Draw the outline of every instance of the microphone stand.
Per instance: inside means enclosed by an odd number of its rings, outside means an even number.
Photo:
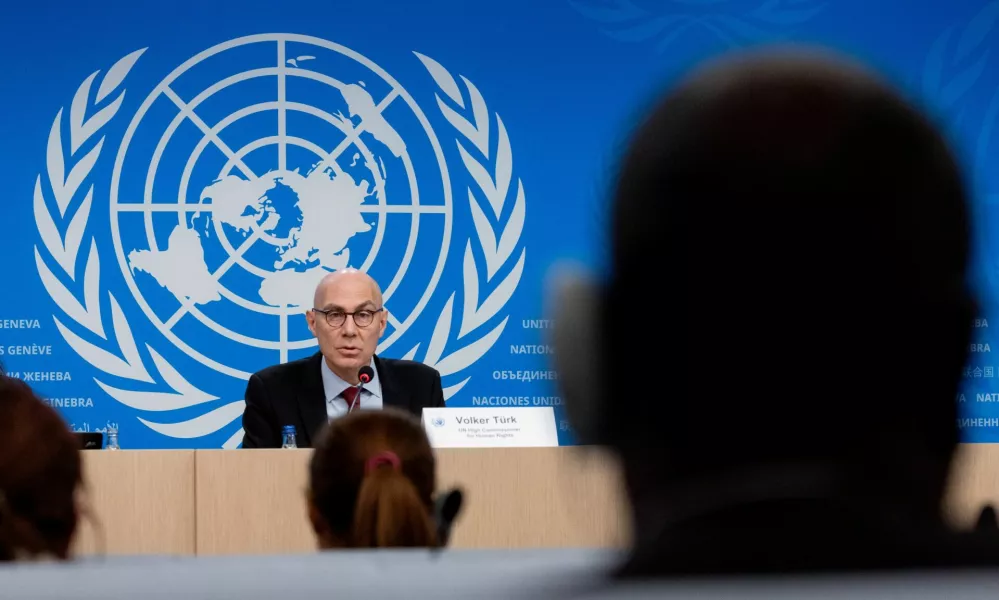
[[[348,408],[348,415],[352,412],[354,408],[360,404],[360,400],[363,382],[359,381],[355,386],[353,386],[356,390],[353,400]]]

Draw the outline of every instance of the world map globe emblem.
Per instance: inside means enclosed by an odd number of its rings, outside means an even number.
[[[423,111],[401,85],[373,61],[339,44],[306,36],[273,34],[233,40],[203,51],[175,69],[150,92],[132,118],[115,158],[110,191],[111,232],[119,267],[132,294],[152,324],[188,356],[219,372],[243,379],[262,364],[286,361],[316,349],[301,315],[311,306],[314,287],[323,275],[348,266],[368,271],[381,283],[391,321],[378,351],[386,350],[411,327],[431,299],[446,263],[453,218],[449,176],[441,146]]]

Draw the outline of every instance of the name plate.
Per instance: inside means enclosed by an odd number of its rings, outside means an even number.
[[[511,447],[558,447],[558,440],[553,407],[511,407],[495,408],[477,407],[473,408],[424,408],[422,415],[423,423],[432,446],[438,448]]]

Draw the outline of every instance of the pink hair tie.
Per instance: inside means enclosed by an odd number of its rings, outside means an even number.
[[[384,465],[389,465],[395,470],[399,470],[401,467],[401,462],[398,456],[393,451],[382,451],[371,456],[368,459],[365,466],[365,474],[369,474],[376,469]]]

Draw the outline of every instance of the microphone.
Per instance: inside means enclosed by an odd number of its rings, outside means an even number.
[[[463,500],[463,493],[461,489],[454,488],[437,496],[434,501],[434,519],[436,523],[438,538],[438,544],[437,548],[441,549],[449,544],[451,531],[453,524],[462,508]]]
[[[355,406],[359,405],[361,391],[363,384],[369,383],[372,379],[374,375],[374,371],[368,364],[360,368],[358,375],[359,382],[356,386],[356,394],[348,409],[348,414],[353,410]]]

